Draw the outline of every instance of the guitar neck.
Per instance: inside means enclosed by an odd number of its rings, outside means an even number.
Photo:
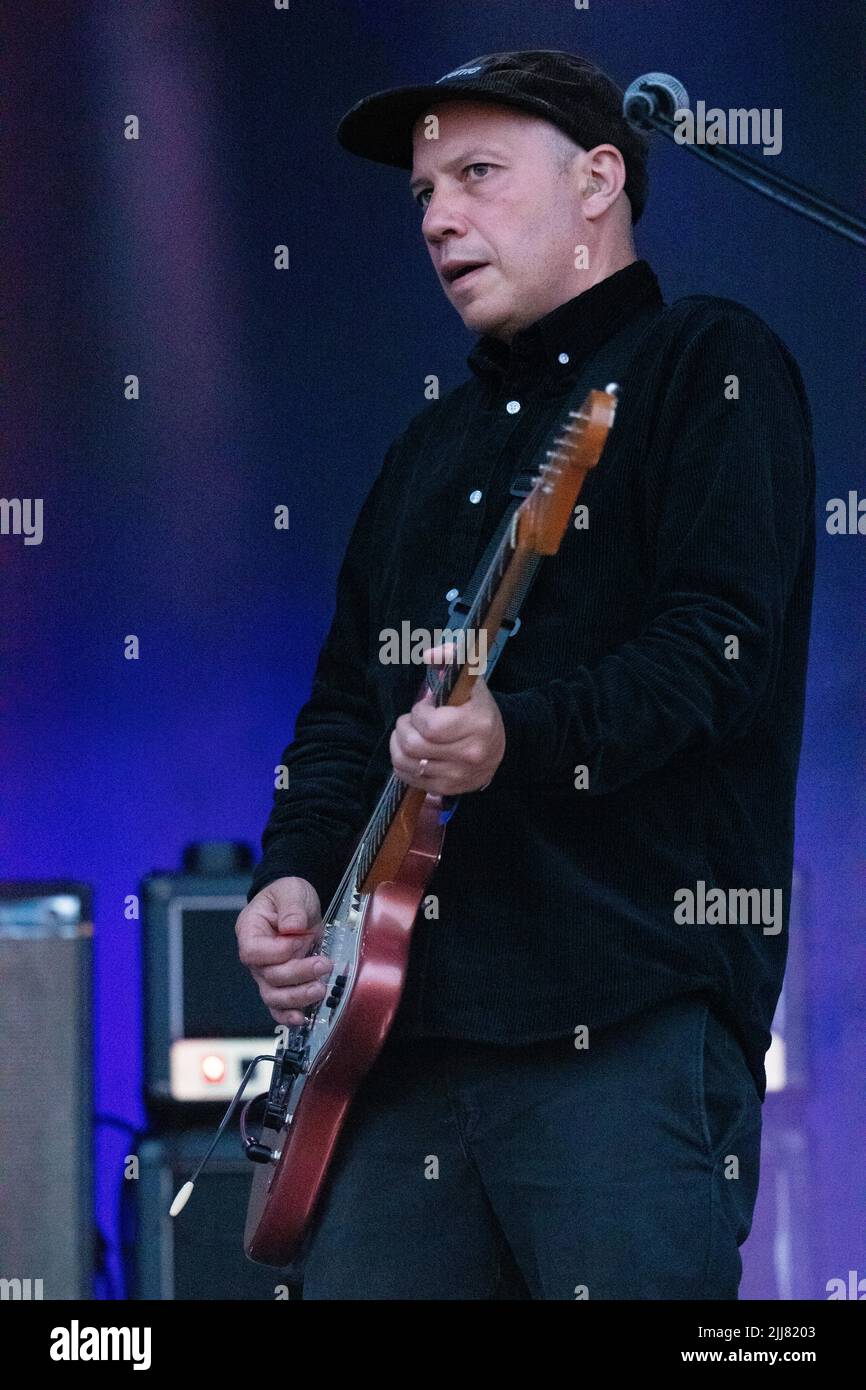
[[[469,698],[475,679],[489,674],[501,650],[500,634],[507,619],[515,617],[542,556],[556,554],[588,472],[596,466],[614,419],[616,387],[590,392],[579,411],[571,410],[538,469],[532,491],[512,514],[511,522],[498,545],[463,622],[454,630],[454,657],[443,667],[427,669],[419,696],[428,687],[437,705],[457,705]],[[362,835],[348,873],[354,873],[359,892],[371,893],[380,883],[395,879],[409,851],[427,791],[408,787],[392,774]],[[465,635],[472,634],[474,654],[480,653],[480,660],[467,661]]]
[[[429,689],[437,706],[462,704],[469,698],[475,679],[489,674],[490,664],[485,664],[483,653],[492,651],[515,594],[523,589],[540,561],[541,556],[516,547],[516,528],[514,524],[503,536],[492,558],[469,610],[459,625],[448,630],[454,638],[456,658],[442,667],[428,667],[418,693]],[[393,873],[395,856],[408,848],[420,808],[427,794],[422,790],[409,787],[392,773],[361,836],[355,876],[362,892],[369,892]],[[480,661],[467,659],[468,633],[472,635],[472,652],[482,654]]]

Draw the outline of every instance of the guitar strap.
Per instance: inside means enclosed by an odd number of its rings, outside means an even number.
[[[658,317],[658,312],[652,310],[635,315],[629,322],[590,357],[579,373],[567,408],[578,410],[590,389],[602,389],[611,382],[621,383],[641,343]],[[537,466],[534,471],[524,469],[513,480],[510,491],[513,498],[474,570],[464,592],[451,602],[448,612],[450,629],[458,627],[468,614],[502,540],[512,523],[513,517],[534,485],[537,475]],[[529,592],[543,557],[535,555],[526,567],[521,583],[517,586],[504,616],[501,628],[487,656],[484,680],[489,678],[508,638],[516,633],[520,625],[519,612]]]

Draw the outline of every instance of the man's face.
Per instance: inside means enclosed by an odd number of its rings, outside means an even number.
[[[564,174],[550,125],[538,117],[503,106],[451,101],[430,109],[438,118],[438,139],[425,139],[425,117],[415,123],[411,188],[424,212],[422,231],[445,294],[469,329],[510,340],[513,334],[585,289],[591,277],[575,268],[575,245],[593,245],[595,232],[583,215],[579,191],[585,157],[580,155]],[[455,266],[480,262],[480,268],[451,279]]]

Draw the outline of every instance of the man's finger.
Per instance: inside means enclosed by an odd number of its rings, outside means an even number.
[[[241,932],[238,939],[240,961],[246,966],[258,968],[282,964],[297,956],[299,939],[297,936],[289,938],[277,936],[271,930],[267,936]]]
[[[310,983],[327,977],[333,970],[333,961],[320,955],[305,956],[282,963],[258,968],[256,974],[266,984],[273,987],[280,988]]]
[[[443,665],[452,663],[456,649],[455,644],[447,643],[431,648],[425,650],[422,654],[422,658],[427,665]]]

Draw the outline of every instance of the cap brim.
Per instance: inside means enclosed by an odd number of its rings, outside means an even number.
[[[349,152],[365,158],[407,170],[412,168],[413,160],[412,132],[415,122],[435,105],[447,100],[461,100],[483,102],[496,105],[510,105],[546,116],[546,102],[521,96],[518,100],[480,87],[473,88],[464,83],[439,84],[398,88],[367,96],[351,108],[341,120],[337,129],[337,138],[341,146]]]

